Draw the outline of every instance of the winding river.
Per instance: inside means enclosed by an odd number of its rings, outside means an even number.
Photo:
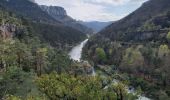
[[[87,39],[83,41],[72,49],[69,53],[68,56],[69,54],[70,58],[76,61],[80,62],[81,61],[82,51],[82,50],[84,46],[88,41],[88,39]],[[152,100],[144,96],[140,96],[138,100]],[[92,75],[95,76],[95,72],[93,68],[93,72]],[[127,92],[133,93],[134,91],[127,90],[129,91]]]

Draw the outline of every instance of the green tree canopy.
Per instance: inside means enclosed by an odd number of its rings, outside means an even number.
[[[96,48],[95,54],[96,54],[98,62],[101,63],[105,62],[107,58],[106,55],[105,50],[104,52],[103,48]]]
[[[52,100],[60,99],[64,99],[71,100],[71,99],[80,100],[118,100],[121,98],[129,98],[127,94],[128,94],[125,88],[125,85],[121,84],[113,85],[109,86],[106,88],[107,85],[104,83],[108,80],[107,78],[103,78],[98,76],[94,77],[90,76],[81,76],[75,77],[71,75],[67,74],[63,74],[59,75],[55,73],[53,73],[49,75],[44,75],[40,77],[36,80],[36,82],[40,90],[47,95],[47,97],[51,99]],[[109,85],[110,81],[108,84]]]
[[[169,42],[170,40],[170,33],[169,31],[166,37]]]

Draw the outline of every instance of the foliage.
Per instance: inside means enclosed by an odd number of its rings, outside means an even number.
[[[71,63],[69,57],[65,54],[65,50],[62,51],[53,47],[47,43],[46,44],[39,39],[41,38],[36,36],[33,30],[33,26],[31,26],[27,19],[21,18],[17,16],[12,13],[7,12],[5,9],[0,9],[0,23],[6,25],[14,25],[16,30],[16,31],[13,32],[13,37],[8,37],[6,38],[0,37],[0,99],[1,99],[6,96],[9,95],[9,99],[19,99],[28,98],[28,100],[36,100],[34,99],[40,100],[40,98],[44,98],[44,97],[41,92],[38,91],[37,86],[35,86],[34,82],[34,78],[43,74],[48,73],[55,71],[60,72],[64,72],[68,71],[68,68]],[[79,41],[75,42],[74,41],[72,42],[76,43]],[[1,31],[0,34],[2,34]],[[61,69],[63,70],[58,70]]]
[[[35,75],[31,72],[28,73],[23,71],[22,70],[21,68],[13,67],[10,68],[9,67],[7,72],[2,74],[1,77],[0,83],[1,85],[0,91],[1,93],[0,98],[1,98],[8,94],[13,95],[22,96],[20,97],[25,97],[29,94],[32,95],[36,96],[34,95],[39,95],[39,92],[36,87],[33,81]]]
[[[104,63],[105,62],[107,58],[106,57],[105,51],[101,48],[96,48],[96,51],[95,51],[97,59],[98,59],[97,62],[102,63]]]
[[[166,37],[169,42],[170,40],[170,33],[169,31]]]
[[[143,81],[135,82],[133,81],[138,79],[129,80],[134,84],[132,85],[136,87],[141,86],[142,86],[141,90],[147,92],[145,93],[152,96],[149,97],[158,99],[157,95],[158,91],[165,91],[163,92],[167,95],[169,94],[166,92],[169,88],[169,84],[170,75],[168,71],[170,67],[168,66],[170,65],[169,61],[170,57],[169,46],[166,42],[157,42],[149,41],[146,45],[146,43],[139,42],[141,43],[128,42],[114,41],[114,42],[106,40],[108,39],[106,38],[102,38],[102,40],[98,42],[99,37],[91,37],[93,38],[89,40],[88,44],[86,44],[84,54],[86,54],[86,57],[88,57],[88,60],[93,60],[91,61],[95,62],[98,60],[95,58],[96,54],[96,52],[95,54],[97,48],[104,48],[105,54],[107,59],[106,60],[104,64],[103,62],[103,66],[108,65],[116,65],[118,69],[116,69],[122,73],[128,73],[128,75],[133,76],[133,75],[137,77]],[[97,66],[102,64],[98,62],[96,63],[97,67],[95,68],[99,68]],[[114,73],[110,73],[108,74],[112,74]],[[149,83],[151,82],[152,84]]]
[[[162,58],[167,56],[168,54],[169,56],[170,51],[168,45],[160,45],[158,53],[158,57]]]
[[[122,60],[122,65],[120,66],[124,66],[127,72],[129,70],[134,70],[134,71],[138,69],[140,68],[138,67],[143,67],[144,65],[144,58],[139,50],[139,48],[128,48],[125,52],[125,54]]]
[[[70,49],[70,46],[73,46],[81,41],[86,38],[86,35],[78,31],[68,27],[66,27],[59,25],[52,25],[41,23],[30,23],[33,27],[32,26],[33,30],[33,33],[38,36],[41,40],[42,41],[46,42],[44,43],[49,43],[51,45],[55,47],[58,47],[60,49]]]
[[[128,98],[127,93],[123,84],[119,83],[116,85],[112,85],[108,87],[110,88],[106,88],[104,87],[108,84],[103,84],[108,80],[98,76],[94,77],[90,76],[81,76],[75,77],[71,75],[67,74],[63,74],[59,75],[55,73],[53,73],[49,75],[44,75],[38,78],[36,82],[40,90],[41,91],[47,95],[47,97],[53,100],[56,99],[72,99],[85,100],[89,100],[93,99],[93,100],[112,99],[116,99],[118,100],[122,98]]]

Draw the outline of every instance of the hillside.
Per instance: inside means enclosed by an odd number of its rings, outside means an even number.
[[[143,5],[135,11],[131,13],[131,14],[120,20],[112,24],[100,32],[99,33],[104,36],[111,38],[112,40],[119,39],[120,39],[121,35],[123,35],[124,32],[133,31],[137,31],[138,29],[138,27],[142,26],[142,25],[147,22],[146,21],[152,18],[161,14],[165,14],[166,12],[170,10],[170,1],[168,0],[150,0],[146,2]]]
[[[58,21],[62,22],[64,25],[71,27],[80,31],[86,34],[92,34],[93,32],[93,30],[92,29],[88,27],[83,25],[74,19],[67,15],[67,13],[65,9],[61,7],[55,6],[48,6],[42,5],[40,6],[42,10],[46,12],[52,17]]]
[[[17,14],[25,17],[34,21],[40,22],[44,22],[55,23],[53,22],[57,23],[61,23],[59,22],[58,22],[49,15],[43,11],[41,9],[39,6],[31,1],[27,0],[7,0],[9,1],[5,0],[1,0],[0,2],[0,6],[1,4],[2,6],[10,11],[11,11]]]
[[[63,26],[59,25],[61,26],[51,25],[39,23],[31,23],[31,24],[33,27],[34,32],[38,37],[39,35],[40,39],[50,44],[55,47],[68,49],[69,47],[69,49],[73,46],[80,42],[86,38],[86,35],[79,31],[69,27]]]
[[[26,18],[22,16],[18,16],[16,13],[10,12],[6,9],[0,6],[0,100],[99,100],[105,98],[109,98],[112,100],[120,98],[121,100],[124,98],[134,98],[133,100],[138,96],[128,93],[123,82],[118,82],[115,86],[111,81],[109,76],[105,78],[101,76],[92,76],[89,72],[89,68],[92,69],[91,65],[86,62],[79,62],[71,60],[63,48],[62,49],[51,46],[48,41],[60,43],[63,47],[64,43],[63,42],[73,43],[78,42],[83,35],[81,35],[72,29],[60,26],[61,30],[57,29],[56,25],[50,25],[46,23],[42,23],[32,22]],[[69,31],[75,32],[74,34],[66,33]],[[44,41],[40,37],[43,36]],[[104,87],[108,85],[108,89]],[[119,93],[119,90],[124,91]],[[63,30],[65,32],[59,32]],[[118,91],[114,91],[115,88]],[[74,35],[78,36],[78,38]]]
[[[70,7],[69,11],[77,12],[77,16],[80,15],[83,20],[90,20],[99,19],[104,20],[117,17],[114,15],[110,15],[110,13],[122,14],[135,7],[130,8],[131,5],[141,4],[141,0],[113,0],[109,1],[105,0],[83,0],[79,1],[75,0],[45,0],[0,0],[0,100],[170,100],[170,18],[170,0],[149,0],[127,16],[115,22],[96,22],[85,22],[77,21],[69,16],[64,8],[56,6],[40,6],[34,2],[41,4],[61,5],[65,7]],[[96,33],[90,29],[92,28],[99,32],[95,34],[90,33]],[[127,11],[122,11],[121,7],[125,7]],[[83,18],[84,15],[89,17]]]
[[[32,30],[36,32],[33,32],[34,35],[36,35],[42,40],[46,43],[48,43],[52,45],[52,46],[56,46],[63,45],[62,47],[64,47],[68,45],[70,46],[74,45],[78,43],[87,37],[86,36],[86,35],[81,32],[77,30],[67,26],[63,24],[59,21],[55,19],[42,10],[36,3],[31,2],[28,0],[11,0],[5,1],[7,0],[1,0],[0,3],[1,6],[11,12],[16,14],[19,18],[21,16],[25,19],[27,19],[25,23],[29,23],[31,25],[36,27],[32,27]],[[69,36],[70,36],[70,38],[66,38]]]
[[[59,68],[63,70],[69,66],[71,62],[69,58],[64,52],[64,50],[62,50],[56,49],[51,46],[45,42],[45,43],[40,40],[34,33],[32,29],[33,26],[26,23],[27,20],[22,17],[18,17],[15,13],[9,12],[5,9],[0,6],[0,63],[1,61],[0,68],[0,99],[3,100],[23,100],[27,98],[27,100],[33,99],[34,98],[38,99],[36,98],[42,99],[40,92],[38,88],[34,82],[35,77],[39,76],[43,73],[48,73],[52,71],[54,71],[58,68],[59,70]],[[18,98],[13,96],[18,96]]]
[[[170,65],[169,61],[170,57],[170,0],[150,0],[145,2],[142,6],[124,18],[120,20],[113,23],[92,37],[90,39],[84,48],[83,58],[93,62],[96,69],[100,69],[100,66],[110,66],[111,69],[117,69],[119,73],[124,74],[128,77],[128,80],[130,80],[130,84],[136,88],[140,87],[146,96],[155,100],[169,100],[170,96],[170,74],[168,70],[170,70]],[[109,68],[105,68],[108,73]],[[111,72],[107,74],[112,74]]]

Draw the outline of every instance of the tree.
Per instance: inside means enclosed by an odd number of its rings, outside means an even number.
[[[5,96],[8,95],[15,95],[23,97],[29,95],[27,94],[32,94],[36,95],[38,94],[38,90],[35,86],[34,81],[33,83],[34,75],[32,72],[24,72],[21,68],[14,66],[12,68],[12,66],[8,68],[7,72],[6,72],[2,74],[1,73],[0,80],[0,99]]]
[[[50,48],[49,46],[48,51],[48,55],[47,53],[48,58],[48,62],[49,62],[48,66],[46,68],[46,72],[49,73],[55,71],[59,73],[64,72],[65,72],[70,69],[71,61],[68,55],[63,52],[53,48]]]
[[[16,62],[17,62],[17,66],[21,68],[25,71],[30,71],[32,67],[33,63],[33,56],[31,50],[26,44],[19,41],[20,40],[14,40],[16,41],[15,44],[15,52],[17,57]]]
[[[96,48],[96,49],[95,53],[97,58],[96,58],[99,63],[102,64],[106,61],[107,57],[106,56],[105,50],[104,52],[103,48]]]
[[[169,55],[170,51],[168,45],[167,45],[163,44],[165,45],[160,45],[158,52],[158,56],[159,58],[163,58]]]
[[[117,84],[114,83],[108,88],[115,93],[117,98],[117,100],[124,100],[125,98],[125,94],[126,96],[127,92],[125,88],[125,85],[121,83],[115,83]]]
[[[46,63],[47,65],[47,48],[39,48],[36,52],[36,70],[38,75],[41,75],[42,74],[43,68],[47,66]]]
[[[121,63],[121,68],[125,70],[126,68],[126,71],[129,71],[132,72],[130,71],[134,72],[140,69],[140,67],[143,67],[144,65],[144,58],[142,54],[139,50],[139,48],[134,48],[130,47],[132,48],[127,48],[125,52],[125,56],[124,54],[123,59]]]
[[[130,96],[125,88],[125,85],[120,83],[116,84],[112,84],[110,87],[110,81],[108,82],[106,81],[111,80],[107,78],[103,78],[99,76],[91,77],[93,76],[78,76],[76,77],[72,75],[66,74],[60,74],[52,73],[48,75],[43,75],[36,80],[37,85],[42,92],[45,93],[48,98],[52,100],[62,99],[73,100],[117,100],[122,100],[126,99],[129,100],[128,98],[130,98]],[[135,99],[130,99],[130,100],[134,100]],[[108,86],[108,88],[105,87]]]
[[[6,72],[7,70],[10,66],[16,66],[17,65],[16,61],[17,57],[15,54],[15,40],[9,39],[1,39],[0,42],[0,59],[1,67],[3,70],[4,68]]]
[[[170,41],[170,33],[169,31],[166,37],[169,43]]]
[[[161,71],[161,79],[164,87],[166,87],[168,82],[168,79],[169,75],[170,75],[168,70],[170,69],[170,61],[169,63],[170,55],[170,51],[168,45],[160,45],[158,52],[158,58],[162,61],[160,62],[162,66],[160,69]]]

